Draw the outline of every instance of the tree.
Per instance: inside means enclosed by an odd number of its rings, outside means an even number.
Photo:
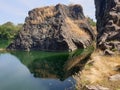
[[[1,25],[0,26],[0,37],[1,39],[5,39],[9,40],[10,39],[14,39],[14,38],[18,32],[22,27],[22,23],[21,25],[15,25],[11,22],[7,22]]]

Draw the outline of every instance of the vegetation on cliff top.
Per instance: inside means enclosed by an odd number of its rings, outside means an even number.
[[[94,20],[87,16],[88,23],[92,26],[94,26],[92,27],[96,26],[96,22]]]

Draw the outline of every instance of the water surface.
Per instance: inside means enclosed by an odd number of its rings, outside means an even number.
[[[42,52],[38,51],[26,52],[21,51],[11,52],[1,52],[0,55],[0,90],[74,90],[75,88],[75,80],[68,74],[67,76],[65,69],[64,71],[64,66],[65,62],[75,55],[83,53],[82,52],[82,50],[81,50],[74,55],[73,53],[61,52],[56,53],[54,52]]]

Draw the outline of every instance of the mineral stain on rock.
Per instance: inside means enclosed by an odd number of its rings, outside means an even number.
[[[92,45],[93,40],[95,40],[95,34],[94,34],[92,29],[88,23],[83,13],[83,9],[82,9],[81,5],[69,5],[69,6],[61,4],[59,4],[55,6],[48,6],[41,8],[36,8],[28,12],[28,17],[26,17],[25,22],[23,26],[23,28],[16,37],[14,41],[7,47],[7,49],[16,50],[27,50],[27,51],[31,50],[35,50],[52,51],[71,51],[75,50],[79,48],[83,48],[83,49],[91,45]]]

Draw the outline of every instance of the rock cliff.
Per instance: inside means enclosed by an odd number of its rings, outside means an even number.
[[[107,50],[114,51],[120,51],[120,0],[95,0],[96,11],[97,25],[97,29],[98,33],[97,42],[98,40],[97,44],[99,48],[105,51]]]
[[[41,8],[36,8],[28,12],[28,17],[26,17],[25,22],[23,26],[23,28],[19,33],[13,42],[8,47],[8,49],[12,49],[17,50],[15,49],[22,50],[27,50],[27,51],[31,50],[35,50],[54,51],[71,51],[75,50],[79,48],[85,48],[91,45],[92,45],[93,40],[95,40],[95,36],[83,13],[83,10],[81,6],[79,5],[72,5],[68,6],[60,4],[59,4],[55,6],[49,6]]]

